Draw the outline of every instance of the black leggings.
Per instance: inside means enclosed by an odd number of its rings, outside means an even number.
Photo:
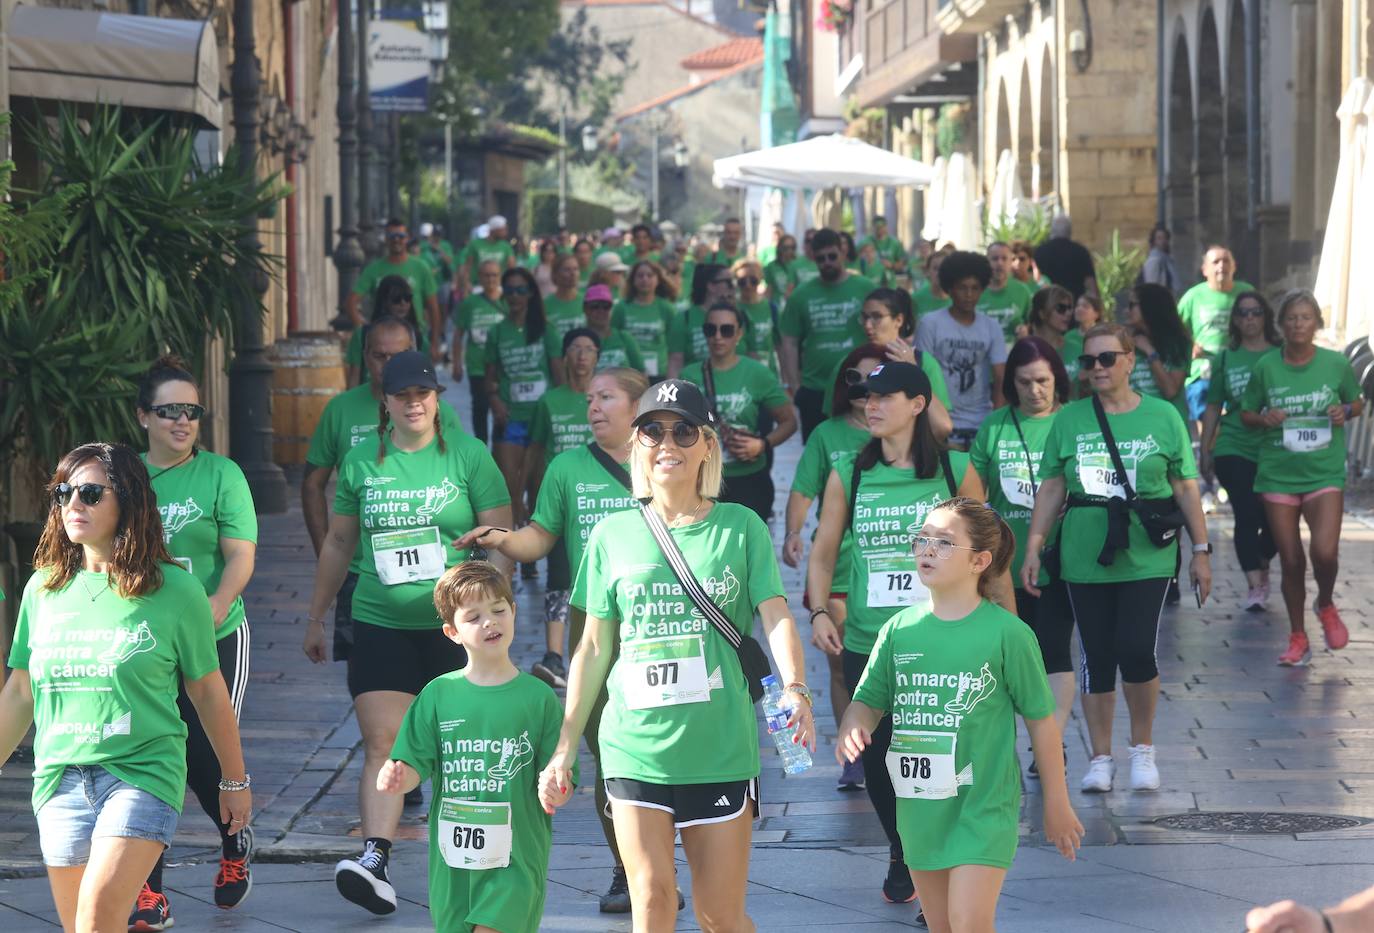
[[[827,418],[826,414],[823,409],[824,394],[821,390],[804,387],[799,387],[794,393],[794,403],[798,410],[803,443],[809,438],[811,432]]]
[[[1249,572],[1265,568],[1277,553],[1261,498],[1254,488],[1258,464],[1241,456],[1224,455],[1215,458],[1215,472],[1217,479],[1227,493],[1234,517],[1234,545],[1238,561],[1243,571]]]
[[[1074,618],[1069,604],[1064,582],[1060,579],[1041,588],[1041,596],[1037,597],[1018,587],[1014,592],[1018,616],[1031,627],[1038,640],[1046,674],[1072,672],[1071,641],[1074,625]]]
[[[472,426],[472,433],[474,437],[486,444],[489,436],[488,428],[489,402],[486,390],[485,378],[484,374],[470,374],[469,379],[471,398]],[[460,348],[450,352],[461,352]]]
[[[867,793],[888,840],[892,856],[900,860],[903,855],[901,841],[897,830],[895,794],[886,765],[886,756],[894,729],[891,713],[884,715],[872,732],[870,745],[861,754]],[[852,697],[868,662],[869,656],[845,649],[842,654],[843,675],[847,692]]]
[[[1116,672],[1120,669],[1122,682],[1129,684],[1146,683],[1159,675],[1156,654],[1159,623],[1170,581],[1168,577],[1107,583],[1067,583],[1068,594],[1081,643],[1080,690],[1084,693],[1110,693],[1115,690]]]

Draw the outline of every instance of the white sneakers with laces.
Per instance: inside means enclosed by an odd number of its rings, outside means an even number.
[[[1158,790],[1160,786],[1160,776],[1155,761],[1155,747],[1151,745],[1136,745],[1128,748],[1131,761],[1131,789],[1138,791],[1151,791]]]
[[[1081,782],[1081,790],[1086,793],[1106,793],[1112,789],[1115,766],[1114,759],[1109,755],[1100,755],[1093,757],[1090,761],[1088,769]]]

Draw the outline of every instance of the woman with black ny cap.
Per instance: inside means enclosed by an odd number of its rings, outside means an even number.
[[[599,730],[602,771],[628,880],[636,930],[672,930],[676,914],[674,839],[679,830],[691,870],[696,917],[704,929],[752,930],[745,906],[752,821],[758,814],[759,739],[748,683],[734,643],[695,607],[698,598],[711,601],[740,638],[749,634],[757,611],[787,691],[794,695],[796,740],[814,748],[814,726],[800,640],[785,599],[767,525],[746,507],[717,501],[722,478],[721,443],[714,418],[698,386],[671,378],[646,392],[634,423],[630,469],[633,494],[644,507],[607,515],[592,531],[574,589],[572,604],[586,611],[586,628],[571,665],[564,723],[558,746],[541,777],[541,791],[569,784],[579,741],[604,682],[610,692]],[[663,658],[672,659],[672,678],[663,675]]]
[[[511,526],[510,500],[503,477],[483,444],[469,435],[443,436],[438,410],[441,387],[427,355],[410,350],[394,356],[382,370],[383,394],[377,445],[357,444],[340,467],[332,517],[319,557],[303,648],[316,664],[327,660],[326,611],[336,596],[352,561],[358,560],[359,580],[353,596],[354,646],[348,659],[348,682],[364,743],[365,759],[358,793],[364,849],[359,857],[338,862],[335,881],[342,896],[376,914],[393,913],[397,904],[388,873],[390,847],[403,805],[401,796],[376,791],[376,775],[389,756],[408,704],[432,678],[461,668],[467,662],[462,648],[445,638],[432,599],[433,585],[446,568],[467,558],[468,551],[456,549],[452,543],[477,524]]]

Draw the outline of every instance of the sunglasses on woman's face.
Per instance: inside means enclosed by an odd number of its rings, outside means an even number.
[[[1085,371],[1091,371],[1099,365],[1104,369],[1110,369],[1115,365],[1119,357],[1124,356],[1124,351],[1104,351],[1095,355],[1085,354],[1078,357],[1080,368]]]
[[[717,278],[719,279],[712,280],[710,284],[718,286],[724,286],[733,289],[735,285],[735,280],[731,278]]]
[[[712,338],[718,334],[723,338],[729,339],[735,335],[737,327],[735,324],[724,324],[718,325],[710,323],[704,323],[702,327],[703,334],[708,338]]]
[[[151,411],[160,418],[170,421],[178,421],[184,414],[190,422],[199,421],[205,412],[205,407],[192,403],[168,403],[170,404],[156,405],[152,406]]]
[[[1059,303],[1054,306],[1054,311],[1057,313],[1064,314],[1071,313],[1073,309],[1072,305],[1068,303]]]
[[[756,277],[747,276],[738,278],[736,281],[746,287],[757,287],[760,283],[760,279]]]
[[[64,482],[56,485],[52,491],[52,497],[55,504],[64,507],[70,503],[73,493],[77,494],[82,502],[87,506],[94,507],[100,502],[106,489],[111,489],[115,487],[94,483],[84,483],[76,486]]]
[[[526,297],[530,295],[531,291],[527,285],[515,285],[513,286],[503,286],[502,291],[504,295]]]
[[[408,294],[400,294],[392,296],[390,303],[393,305],[411,304],[413,300],[412,295]]]
[[[1243,306],[1235,309],[1235,316],[1244,318],[1255,317],[1262,317],[1264,313],[1263,309],[1258,306]]]
[[[638,436],[642,446],[652,448],[660,445],[670,432],[675,445],[681,448],[687,448],[696,444],[700,438],[701,433],[698,427],[685,421],[680,421],[669,424],[658,421],[648,421],[638,427]]]

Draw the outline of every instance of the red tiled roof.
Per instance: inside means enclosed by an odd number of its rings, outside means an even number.
[[[639,104],[618,114],[615,119],[620,121],[634,117],[706,88],[723,79],[747,70],[761,66],[763,58],[761,50],[759,55],[754,59],[719,69],[708,76],[694,83],[689,84]]]
[[[729,67],[762,58],[764,45],[759,37],[739,37],[715,46],[700,50],[681,60],[680,66],[689,70],[710,70]]]

